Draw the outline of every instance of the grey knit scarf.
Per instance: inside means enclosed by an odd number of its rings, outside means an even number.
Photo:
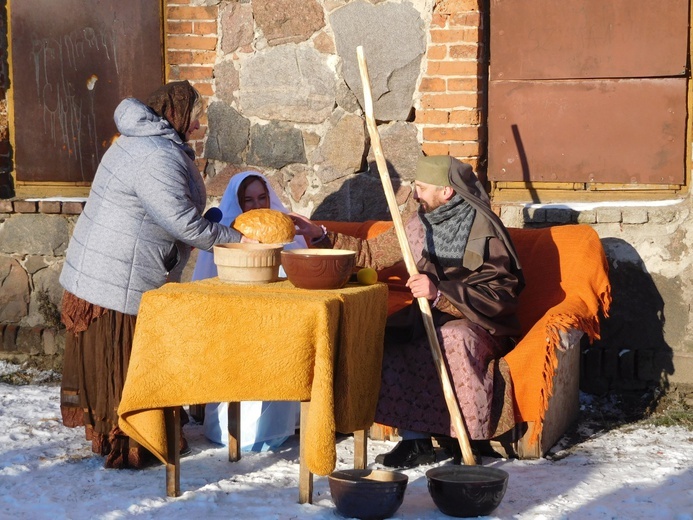
[[[426,236],[423,248],[423,256],[432,262],[444,267],[460,267],[476,212],[474,208],[458,194],[456,193],[448,202],[428,213],[419,214],[426,230]]]

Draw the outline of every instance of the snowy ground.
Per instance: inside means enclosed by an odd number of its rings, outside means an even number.
[[[276,453],[247,454],[237,463],[228,462],[226,449],[205,441],[200,424],[190,424],[183,428],[194,452],[181,462],[181,498],[165,497],[165,472],[162,465],[139,471],[102,469],[102,459],[92,454],[81,429],[64,428],[60,421],[58,388],[55,383],[16,386],[0,383],[0,518],[33,520],[149,518],[318,519],[340,519],[330,495],[327,477],[314,476],[313,504],[298,505],[298,439],[292,438]],[[485,457],[482,464],[504,469],[510,475],[507,492],[499,508],[488,519],[693,519],[693,432],[681,427],[658,427],[635,424],[604,432],[582,432],[580,443],[569,445],[563,440],[549,458],[532,461],[507,460]],[[449,518],[438,511],[428,494],[425,471],[434,465],[404,471],[410,478],[403,502],[393,519],[434,519]],[[353,442],[349,436],[338,440],[338,470],[352,465]],[[394,443],[370,441],[368,458],[372,462],[376,454],[389,449]],[[0,374],[17,369],[0,361]],[[590,406],[588,397],[583,395],[583,406]]]

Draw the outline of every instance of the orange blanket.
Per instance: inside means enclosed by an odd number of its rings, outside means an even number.
[[[608,315],[611,298],[607,259],[597,233],[588,225],[569,225],[534,229],[509,229],[521,262],[527,284],[520,296],[519,317],[524,337],[505,358],[509,365],[514,385],[516,404],[521,420],[542,423],[553,388],[553,376],[557,363],[556,351],[560,346],[560,332],[575,329],[583,331],[591,341],[599,338],[599,315]],[[536,439],[541,429],[535,428],[532,441]]]
[[[348,432],[368,428],[373,421],[379,388],[387,293],[386,284],[367,286],[351,284],[340,290],[312,291],[297,289],[288,281],[259,285],[232,285],[215,278],[191,283],[170,284],[144,294],[138,317],[131,359],[119,409],[121,429],[165,462],[167,449],[163,408],[182,405],[251,400],[311,400],[306,436],[307,441],[305,461],[309,471],[325,476],[336,467],[335,431]]]
[[[510,234],[520,259],[527,284],[521,295],[518,315],[522,328],[523,337],[511,353],[505,356],[513,381],[518,421],[534,422],[541,426],[553,388],[553,377],[557,362],[556,350],[560,347],[560,333],[571,328],[584,331],[591,340],[599,338],[599,314],[607,315],[611,300],[607,260],[597,233],[588,225],[569,225],[534,229],[509,228]],[[379,273],[379,279],[388,283],[390,290],[388,309],[389,313],[411,302],[411,294],[402,286],[408,275],[403,263]],[[322,222],[330,230],[364,238],[370,238],[392,227],[391,221],[369,221],[357,223]],[[536,442],[542,429],[535,427],[530,442]]]

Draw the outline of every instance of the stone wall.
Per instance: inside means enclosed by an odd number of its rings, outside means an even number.
[[[419,154],[448,153],[472,164],[485,180],[485,108],[488,14],[483,0],[168,0],[166,4],[166,47],[169,80],[189,79],[206,98],[208,111],[194,142],[213,206],[233,173],[254,168],[265,173],[285,204],[300,213],[322,219],[353,220],[389,217],[363,119],[355,46],[363,44],[369,68],[381,138],[400,208],[412,205],[410,181]],[[691,255],[690,197],[663,204],[643,202],[559,205],[495,204],[495,209],[509,227],[530,227],[584,223],[597,229],[609,257],[614,300],[611,316],[604,320],[602,341],[584,346],[583,387],[600,393],[615,388],[638,389],[663,381],[693,382],[693,326],[689,303],[693,298]],[[17,200],[7,190],[11,162],[6,115],[7,57],[0,56],[0,341],[0,358],[22,361],[33,359],[59,367],[63,338],[56,321],[60,303],[58,276],[65,248],[82,202],[67,199]],[[6,41],[6,19],[0,15],[0,40]],[[6,0],[0,0],[0,14],[5,12]]]

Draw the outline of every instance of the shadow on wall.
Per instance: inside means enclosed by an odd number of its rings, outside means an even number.
[[[376,171],[364,171],[351,176],[342,184],[340,188],[326,197],[316,208],[311,216],[312,220],[326,220],[359,222],[369,220],[392,220],[382,183]],[[400,176],[388,160],[388,168],[393,189],[396,195],[399,189],[403,184]],[[407,195],[406,201],[411,201],[411,196]]]
[[[660,387],[664,389],[668,388],[668,376],[673,373],[673,351],[664,339],[664,301],[637,251],[625,241],[617,238],[606,238],[602,241],[609,263],[609,277],[612,288],[612,303],[608,318],[604,319],[601,325],[601,339],[584,349],[581,389],[587,392],[599,394],[615,390],[642,390]]]

